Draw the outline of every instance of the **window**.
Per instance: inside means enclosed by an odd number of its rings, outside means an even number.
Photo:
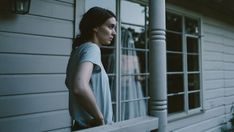
[[[166,14],[166,26],[167,30],[166,33],[167,41],[166,39],[167,46],[166,44],[167,50],[167,79],[168,101],[168,111],[169,115],[177,113],[184,113],[188,114],[189,112],[194,110],[201,109],[201,94],[200,79],[201,73],[200,60],[201,56],[200,51],[200,23],[199,19],[176,14],[168,12]]]
[[[109,46],[101,46],[102,54],[102,62],[108,74],[111,89],[113,110],[114,114],[114,121],[116,122],[138,117],[143,116],[147,114],[147,100],[149,99],[148,94],[149,75],[148,66],[148,54],[149,52],[147,40],[147,14],[148,8],[144,5],[137,3],[132,2],[125,0],[117,1],[113,0],[85,0],[85,11],[94,6],[98,6],[106,8],[115,12],[120,12],[120,18],[117,18],[118,23],[119,31],[116,38],[118,43],[114,42]],[[118,1],[120,4],[117,4]],[[119,5],[119,7],[115,5]]]

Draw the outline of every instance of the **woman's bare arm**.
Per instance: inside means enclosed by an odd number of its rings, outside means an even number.
[[[94,95],[90,87],[89,82],[92,74],[93,68],[94,67],[93,63],[87,61],[80,64],[78,70],[75,80],[74,87],[73,91],[76,96],[77,99],[80,106],[84,108],[89,114],[93,116],[97,123],[101,123],[98,125],[103,125],[104,123],[103,116],[96,102],[95,96]]]

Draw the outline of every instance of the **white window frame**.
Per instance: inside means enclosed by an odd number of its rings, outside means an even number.
[[[167,7],[166,12],[172,13],[178,15],[182,17],[182,27],[183,25],[182,34],[182,45],[184,49],[186,45],[186,39],[187,35],[185,33],[185,28],[184,30],[185,24],[185,17],[186,17],[198,20],[199,24],[198,22],[199,26],[200,34],[198,38],[199,47],[199,69],[200,93],[200,107],[190,110],[189,110],[188,106],[183,106],[185,107],[184,111],[176,113],[168,113],[168,121],[172,121],[187,117],[193,116],[193,115],[202,113],[205,111],[204,106],[204,91],[203,86],[204,82],[203,77],[203,54],[202,45],[203,41],[202,39],[203,35],[203,31],[202,24],[203,23],[201,15],[198,14],[193,12],[176,6],[169,4],[167,4]],[[183,73],[184,81],[186,89],[183,91],[185,95],[184,101],[189,105],[188,99],[188,95],[187,78],[188,75],[187,70],[187,64],[184,63],[184,61],[187,62],[187,60],[185,61],[186,58],[184,57],[185,55],[184,51],[183,51]],[[184,72],[184,69],[186,69],[186,72]],[[184,75],[185,74],[187,75]]]

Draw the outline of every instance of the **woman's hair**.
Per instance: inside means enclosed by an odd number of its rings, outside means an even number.
[[[112,17],[116,17],[112,11],[99,7],[92,7],[84,14],[81,20],[79,25],[80,35],[78,35],[75,39],[73,43],[72,48],[73,49],[81,44],[90,40],[93,36],[93,29],[99,26],[100,26],[106,22],[106,20]]]

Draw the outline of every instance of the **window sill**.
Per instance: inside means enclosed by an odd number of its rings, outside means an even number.
[[[171,114],[168,115],[168,122],[171,122],[186,118],[188,118],[195,115],[203,113],[204,112],[199,106],[199,108],[192,110],[191,109],[188,113],[184,112],[179,113]]]
[[[158,128],[158,118],[156,117],[148,116],[144,116],[146,117],[141,117],[128,120],[120,122],[114,123],[115,124],[101,126],[87,129],[79,131],[80,132],[131,132],[129,131],[140,132],[145,131],[154,130]],[[77,130],[76,132],[78,132]]]

